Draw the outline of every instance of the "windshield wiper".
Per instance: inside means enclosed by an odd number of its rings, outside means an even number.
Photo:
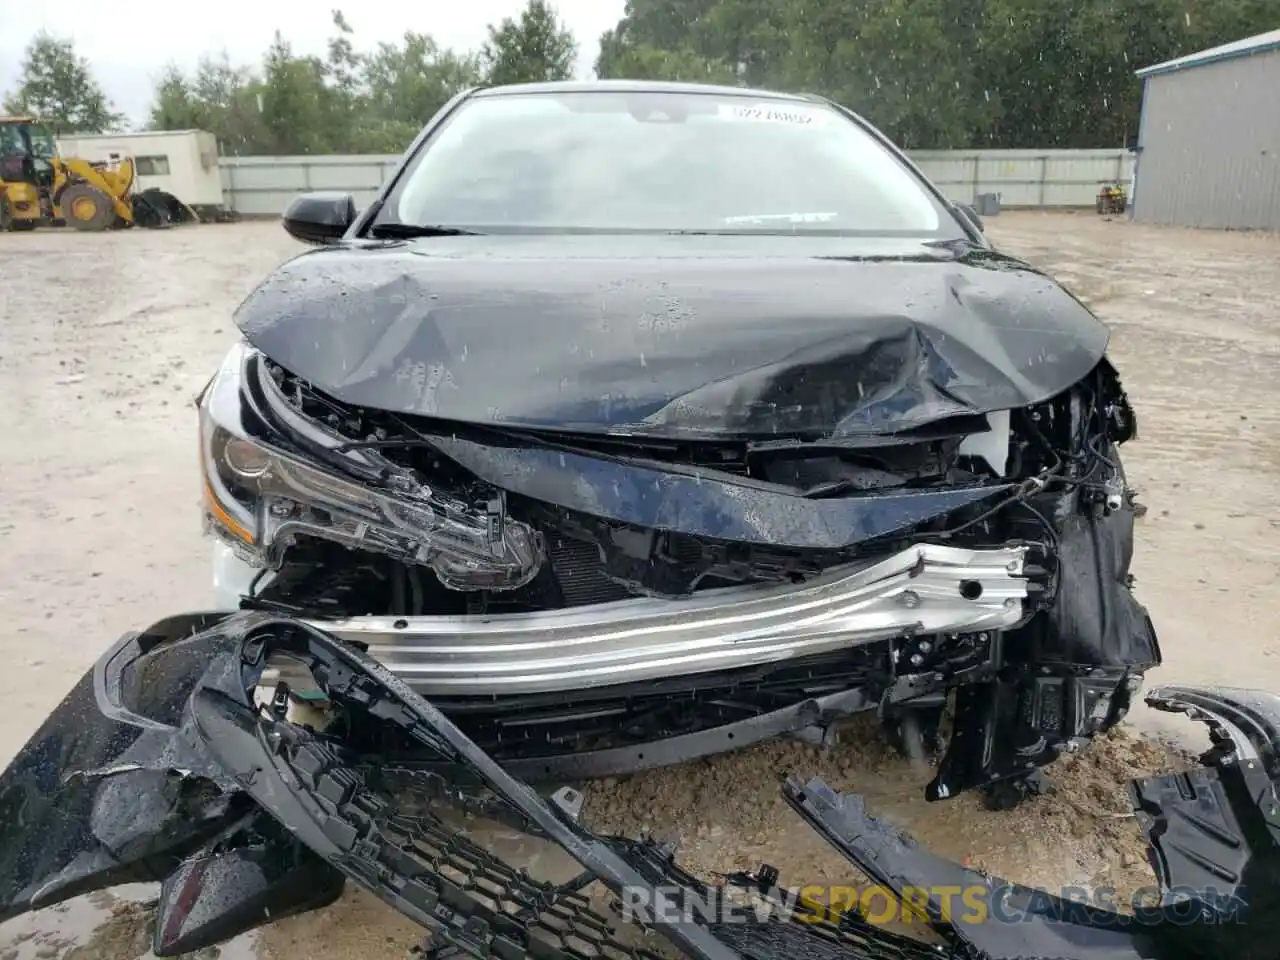
[[[396,223],[384,223],[373,226],[369,231],[371,236],[381,238],[410,238],[456,236],[475,236],[482,235],[474,231],[442,225],[420,225]]]

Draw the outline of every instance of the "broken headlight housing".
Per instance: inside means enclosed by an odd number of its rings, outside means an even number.
[[[258,352],[243,342],[233,347],[198,401],[205,529],[228,543],[246,562],[277,570],[288,547],[308,536],[430,567],[444,584],[458,590],[513,589],[528,583],[539,571],[542,553],[541,539],[533,529],[506,516],[504,500],[497,491],[488,501],[475,505],[441,493],[420,481],[412,472],[370,451],[350,448],[350,441],[299,411],[279,389]]]

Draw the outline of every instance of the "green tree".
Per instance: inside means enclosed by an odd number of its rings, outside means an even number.
[[[645,44],[639,45],[620,44],[610,49],[613,34],[609,33],[602,38],[601,54],[596,64],[596,74],[603,79],[613,78],[706,83],[730,85],[737,82],[737,73],[733,66],[722,60],[704,57],[689,49],[667,50]]]
[[[701,79],[691,57],[731,67],[740,84],[821,94],[859,111],[901,144],[913,148],[983,146],[1010,147],[1085,147],[1122,145],[1136,129],[1142,91],[1134,69],[1273,28],[1280,14],[1280,0],[628,0],[622,19],[602,37],[596,72],[602,77],[639,76],[663,79]],[[717,79],[725,75],[719,66],[711,72]]]
[[[495,85],[528,82],[563,80],[571,77],[577,50],[573,35],[559,20],[554,7],[546,0],[529,0],[518,21],[506,17],[498,26],[488,27],[489,37],[480,55],[487,82]]]
[[[218,59],[204,58],[199,64],[193,90],[201,109],[199,127],[216,133],[219,139],[232,154],[252,154],[264,150],[265,135],[262,113],[263,94],[261,81],[250,68],[233,66],[225,52]]]
[[[20,85],[4,102],[5,111],[18,114],[34,114],[51,127],[56,135],[79,132],[98,133],[121,129],[126,119],[117,112],[93,77],[87,60],[77,54],[72,41],[41,31],[28,43],[20,68]]]
[[[352,30],[340,10],[333,11],[334,32],[324,58],[297,56],[284,38],[278,35],[264,57],[261,71],[232,66],[226,55],[203,59],[197,72],[190,77],[171,64],[158,79],[149,124],[152,129],[199,128],[215,132],[224,153],[238,155],[285,153],[390,153],[403,151],[426,122],[452,95],[482,82],[479,54],[461,54],[439,47],[429,35],[407,32],[400,44],[382,43],[371,51],[359,50]]]
[[[353,39],[354,32],[340,9],[334,9],[331,13],[333,23],[336,33],[328,42],[328,74],[333,88],[349,100],[355,100],[359,93],[361,81],[360,74],[364,57],[355,50]]]
[[[191,82],[176,65],[171,63],[166,66],[157,83],[148,123],[149,130],[176,130],[201,127],[201,106],[196,100]]]
[[[787,29],[793,46],[783,75],[785,87],[822,93],[866,117],[902,146],[909,148],[958,148],[981,142],[995,115],[996,107],[976,91],[972,59],[957,48],[956,5],[948,0],[885,0],[874,5],[826,6],[823,17],[796,21]]]
[[[596,66],[598,77],[642,76],[654,79],[682,79],[701,59],[717,82],[763,85],[775,83],[792,46],[788,30],[804,13],[795,0],[628,0],[624,16],[617,26],[603,36]],[[677,59],[665,64],[651,50],[668,51]],[[679,77],[663,75],[674,68]]]
[[[323,90],[320,95],[321,107],[324,113],[324,138],[331,150],[338,152],[359,152],[360,148],[354,133],[364,114],[363,71],[364,56],[355,50],[353,38],[354,32],[341,11],[336,9],[331,12],[335,32],[328,42],[328,51],[322,76]]]
[[[406,148],[428,119],[456,94],[481,83],[483,71],[477,55],[460,54],[440,48],[430,36],[408,31],[400,44],[381,43],[364,61],[364,79],[367,95],[365,111],[359,125],[361,143],[365,152],[399,152]]]
[[[330,152],[331,137],[327,122],[332,114],[329,94],[325,87],[325,64],[315,57],[299,57],[294,54],[291,46],[278,31],[264,58],[261,88],[261,111],[267,151],[276,154],[320,154]]]
[[[719,0],[627,0],[623,17],[613,32],[621,43],[628,45],[649,45],[659,49],[676,50],[686,46],[697,50],[698,45],[695,41],[699,32],[699,26],[718,5]]]
[[[622,19],[602,36],[595,68],[599,76],[743,85],[822,94],[860,112],[902,145],[912,148],[983,147],[1083,147],[1123,145],[1136,129],[1142,91],[1134,69],[1272,28],[1280,12],[1280,0],[643,0],[628,0]],[[428,34],[407,32],[401,41],[362,50],[340,10],[333,12],[334,32],[324,56],[300,56],[278,36],[257,70],[233,66],[225,56],[204,59],[190,76],[170,66],[157,81],[151,127],[196,127],[213,131],[228,154],[356,152],[398,152],[407,146],[432,114],[458,92],[472,85],[568,78],[575,58],[574,42],[547,0],[532,0],[520,16],[492,26],[482,51],[470,54],[441,48]],[[66,75],[69,62],[87,79],[89,70],[64,41],[56,41],[58,67],[27,72]],[[61,108],[38,107],[47,116]]]
[[[1123,145],[1136,130],[1141,104],[1141,82],[1133,75],[1136,69],[1262,31],[1280,12],[1280,3],[1271,0],[1079,0],[1069,7],[1047,0],[987,0],[983,51],[977,65],[977,85],[999,100],[1000,110],[993,127],[993,142],[1006,147],[1086,147]]]
[[[262,84],[251,69],[233,66],[225,52],[218,56],[202,58],[193,76],[188,76],[171,63],[159,78],[148,124],[150,129],[204,129],[216,135],[221,153],[228,155],[248,155],[265,152],[266,148],[261,108]]]

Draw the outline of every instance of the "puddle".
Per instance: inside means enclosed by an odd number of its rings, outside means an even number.
[[[151,906],[158,894],[158,884],[132,884],[89,894],[0,925],[0,960],[158,960],[150,950],[153,914]],[[212,948],[185,955],[188,960],[258,960],[262,956],[319,956],[363,959],[363,951],[374,943],[387,947],[387,955],[400,955],[423,938],[423,930],[350,886],[340,906],[271,925]],[[470,836],[478,844],[513,867],[527,871],[536,881],[566,883],[581,873],[581,867],[559,845],[533,837],[490,820],[461,813],[448,806],[428,802],[428,809]]]
[[[150,949],[152,913],[150,907],[159,889],[153,884],[132,884],[89,894],[0,924],[0,960],[157,960]],[[250,932],[217,947],[189,955],[193,960],[257,960],[256,934]]]

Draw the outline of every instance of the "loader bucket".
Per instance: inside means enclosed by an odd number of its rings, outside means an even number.
[[[149,228],[164,228],[174,224],[199,221],[198,215],[188,206],[171,193],[155,188],[137,192],[132,199],[134,222],[139,226]]]

